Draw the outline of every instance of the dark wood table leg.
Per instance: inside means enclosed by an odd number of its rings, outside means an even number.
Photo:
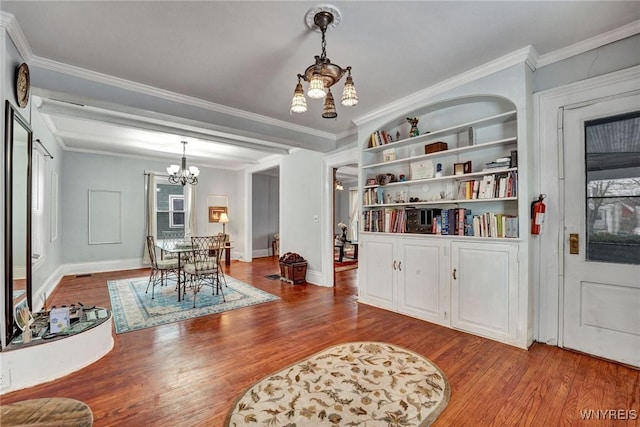
[[[226,243],[225,246],[225,264],[226,266],[230,266],[231,260],[231,248],[229,243]]]
[[[358,245],[359,247],[358,243],[354,243],[356,244],[352,244],[354,248],[354,260],[357,260],[358,258]]]

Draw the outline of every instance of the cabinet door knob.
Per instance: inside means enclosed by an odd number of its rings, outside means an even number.
[[[393,269],[396,270],[397,268],[397,263],[395,259],[393,262]]]
[[[402,262],[400,260],[398,263],[398,270],[402,271],[401,264],[402,266]]]
[[[457,270],[455,269],[453,269],[453,279],[456,280],[457,278]]]

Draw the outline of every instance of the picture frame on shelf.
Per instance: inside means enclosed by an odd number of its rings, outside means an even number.
[[[391,148],[389,149],[383,150],[383,161],[386,162],[396,160],[396,156],[395,149]]]
[[[471,160],[466,162],[460,163],[454,163],[454,175],[462,175],[467,174],[472,172],[472,164]]]
[[[468,161],[463,163],[463,168],[464,174],[467,174],[472,172],[472,162],[470,161]]]

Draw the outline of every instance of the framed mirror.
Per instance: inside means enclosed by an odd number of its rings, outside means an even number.
[[[7,99],[5,109],[5,236],[5,313],[6,345],[10,342],[17,332],[14,322],[16,304],[24,304],[24,300],[32,311],[31,254],[31,184],[32,130],[29,124]]]

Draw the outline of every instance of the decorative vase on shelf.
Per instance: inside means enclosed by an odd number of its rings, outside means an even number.
[[[411,124],[411,128],[409,132],[409,136],[412,137],[419,136],[419,130],[417,126],[419,119],[415,117],[413,118],[408,117],[406,120]]]

